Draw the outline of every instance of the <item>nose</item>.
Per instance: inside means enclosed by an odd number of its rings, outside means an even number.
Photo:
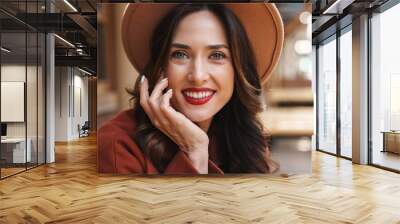
[[[200,85],[207,81],[209,79],[209,75],[207,67],[207,62],[205,61],[200,57],[196,57],[195,60],[193,60],[188,76],[188,80],[192,83],[196,85]]]

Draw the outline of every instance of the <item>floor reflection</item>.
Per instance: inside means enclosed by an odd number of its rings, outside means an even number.
[[[400,155],[395,153],[389,152],[374,151],[373,156],[373,164],[374,164],[386,167],[397,170],[400,170]]]

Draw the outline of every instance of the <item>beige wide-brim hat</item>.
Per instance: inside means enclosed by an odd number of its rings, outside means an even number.
[[[234,12],[244,27],[246,31],[255,55],[257,63],[257,69],[262,85],[266,82],[272,72],[278,63],[282,51],[284,35],[284,30],[282,20],[279,12],[275,5],[271,3],[224,3],[225,6]],[[122,39],[124,48],[129,59],[138,72],[142,73],[150,57],[150,41],[153,31],[160,21],[173,8],[178,4],[164,3],[129,3],[125,10],[122,21]]]

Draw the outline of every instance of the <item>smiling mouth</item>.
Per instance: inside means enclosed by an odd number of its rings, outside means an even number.
[[[211,100],[216,91],[209,89],[199,89],[189,88],[191,89],[186,89],[182,91],[182,93],[185,99],[189,104],[196,105],[201,105],[206,103]]]

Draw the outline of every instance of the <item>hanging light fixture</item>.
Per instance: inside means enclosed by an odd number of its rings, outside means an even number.
[[[66,5],[68,5],[68,7],[72,9],[74,12],[78,12],[78,10],[67,0],[63,0]]]
[[[73,48],[76,48],[75,45],[65,39],[60,36],[56,34],[53,35],[63,42],[69,46]]]
[[[8,53],[9,53],[11,52],[12,51],[4,47],[1,47],[1,51]]]

